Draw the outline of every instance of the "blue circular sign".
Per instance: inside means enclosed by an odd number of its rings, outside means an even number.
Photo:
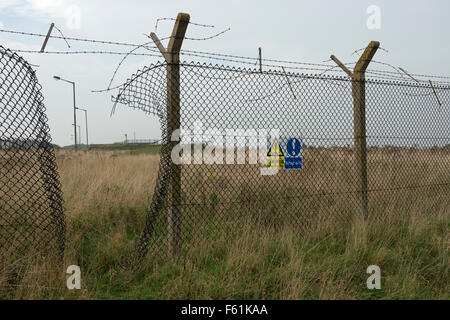
[[[297,157],[301,150],[301,143],[298,139],[294,138],[292,138],[288,140],[287,145],[287,153],[292,157]]]

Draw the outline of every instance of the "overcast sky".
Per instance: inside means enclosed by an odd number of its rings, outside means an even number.
[[[176,17],[178,12],[189,12],[192,22],[216,25],[214,30],[190,25],[187,32],[187,37],[205,37],[230,27],[230,31],[217,38],[206,41],[185,41],[182,48],[250,56],[257,56],[258,47],[262,47],[263,57],[321,63],[333,53],[343,61],[354,61],[356,57],[351,55],[354,50],[366,46],[370,40],[378,40],[389,53],[378,51],[375,59],[405,68],[411,72],[450,76],[450,43],[448,35],[450,28],[450,2],[445,0],[411,1],[360,1],[316,1],[230,0],[225,1],[137,0],[120,1],[22,0],[0,0],[0,28],[40,33],[46,33],[52,21],[67,36],[137,43],[149,41],[144,35],[154,31],[156,19],[163,17]],[[137,138],[160,138],[159,125],[155,118],[119,105],[114,116],[110,118],[111,106],[111,93],[97,94],[90,90],[106,88],[121,56],[92,55],[53,55],[21,54],[31,63],[37,65],[37,76],[42,85],[53,141],[60,145],[73,144],[73,129],[72,92],[69,84],[51,79],[54,74],[76,82],[77,88],[77,106],[89,110],[90,143],[106,143],[122,141],[126,132],[130,138],[135,133]],[[39,50],[42,44],[42,38],[21,36],[0,33],[0,44],[6,48]],[[69,49],[63,40],[50,39],[46,50],[98,50],[127,51],[127,47],[114,47],[74,42]],[[119,72],[114,84],[118,84],[144,65],[161,60],[156,57],[135,57],[127,60]],[[367,22],[369,15],[367,9],[371,4],[380,8],[380,29],[368,29]],[[171,32],[173,21],[160,22],[157,33],[162,38]],[[84,143],[84,114],[80,112],[77,118],[82,127],[82,138]]]

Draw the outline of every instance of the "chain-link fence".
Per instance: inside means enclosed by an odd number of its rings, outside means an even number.
[[[356,182],[354,145],[361,137],[354,137],[352,80],[347,78],[287,73],[283,71],[261,71],[204,64],[182,63],[180,67],[180,91],[173,90],[177,85],[166,72],[166,64],[156,64],[139,71],[122,86],[114,100],[160,117],[163,136],[159,175],[146,226],[138,250],[142,257],[149,249],[154,253],[165,252],[175,234],[183,248],[187,249],[201,238],[232,237],[243,223],[273,230],[292,229],[300,234],[327,224],[336,226],[347,223],[355,216],[355,201],[359,190]],[[450,182],[450,85],[443,83],[434,84],[369,79],[365,81],[367,183],[369,219],[384,211],[403,216],[426,199],[438,194],[448,201]],[[172,115],[174,101],[166,92],[179,96],[179,115]],[[176,133],[169,140],[169,128],[181,128],[179,138]],[[179,186],[171,171],[179,170]]]
[[[0,254],[15,254],[24,252],[30,249],[34,251],[47,248],[55,248],[62,252],[64,245],[65,226],[63,213],[61,188],[57,171],[54,151],[49,132],[41,88],[32,67],[22,58],[16,54],[0,46]]]

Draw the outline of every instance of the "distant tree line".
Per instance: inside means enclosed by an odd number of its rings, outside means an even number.
[[[33,139],[13,138],[0,138],[0,150],[24,150],[24,151],[37,149],[50,146],[54,148],[59,148],[59,146],[50,143],[46,141],[42,141],[42,139]]]

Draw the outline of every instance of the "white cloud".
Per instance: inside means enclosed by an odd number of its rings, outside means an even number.
[[[70,29],[79,29],[81,26],[81,11],[80,7],[74,4],[72,0],[25,0],[21,1],[13,0],[0,0],[0,8],[10,9],[15,13],[21,16],[41,19],[45,19],[47,23],[49,18],[56,19],[61,18],[65,20],[66,26]]]
[[[4,24],[1,20],[0,22],[0,28],[3,28],[4,26]]]
[[[18,0],[0,0],[0,7],[1,9],[10,7],[15,5],[18,4]]]

